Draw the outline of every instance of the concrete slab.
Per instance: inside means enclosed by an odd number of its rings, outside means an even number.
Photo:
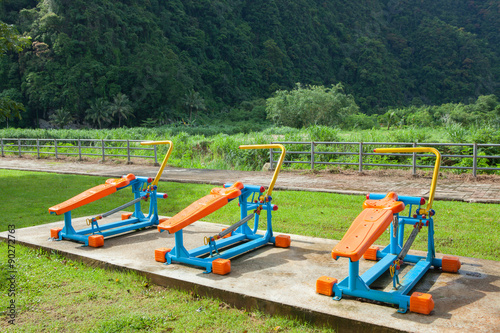
[[[288,249],[267,246],[231,260],[232,272],[225,276],[204,273],[203,269],[178,264],[166,265],[154,261],[154,248],[174,246],[174,236],[166,233],[160,233],[154,228],[107,239],[103,248],[91,248],[69,241],[49,241],[49,228],[63,227],[63,221],[49,224],[16,230],[16,241],[29,246],[57,251],[71,258],[99,266],[134,270],[150,278],[154,283],[165,286],[194,290],[199,294],[219,298],[237,307],[259,309],[268,313],[293,316],[332,326],[340,331],[400,331],[423,332],[498,332],[500,325],[500,262],[461,257],[462,267],[458,274],[444,273],[432,270],[414,287],[416,291],[432,293],[436,307],[429,316],[412,313],[400,314],[392,306],[359,301],[351,298],[345,298],[339,302],[315,293],[315,283],[318,277],[325,275],[341,279],[348,275],[347,261],[343,258],[336,262],[330,257],[330,251],[338,241],[332,240],[292,235],[292,246]],[[217,233],[225,226],[220,224],[197,222],[185,229],[184,236],[186,248],[190,249],[203,244],[203,237]],[[75,229],[84,228],[85,218],[74,219]],[[360,266],[361,273],[374,263],[362,259]],[[0,238],[6,239],[8,233],[2,232]],[[423,254],[418,251],[409,251],[415,254]],[[118,214],[110,219],[120,219]]]

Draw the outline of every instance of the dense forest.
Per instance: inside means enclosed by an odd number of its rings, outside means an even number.
[[[339,87],[354,100],[359,111],[367,115],[384,114],[390,108],[457,103],[473,104],[481,95],[500,95],[500,2],[492,0],[418,0],[326,1],[304,0],[173,0],[117,1],[95,0],[2,0],[0,4],[0,21],[13,25],[20,33],[31,37],[32,44],[21,52],[7,52],[0,56],[0,96],[24,105],[23,119],[13,121],[19,127],[38,127],[42,120],[52,120],[61,127],[72,122],[97,127],[146,124],[157,125],[180,122],[191,125],[201,121],[266,121],[265,102],[279,90],[291,90],[298,84]]]

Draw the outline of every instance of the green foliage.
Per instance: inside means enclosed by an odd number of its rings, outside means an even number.
[[[105,101],[105,100],[101,98],[91,103],[89,108],[86,112],[86,119],[89,120],[95,124],[98,124],[100,130],[102,129],[102,125],[111,122],[111,113],[109,105],[109,102]]]
[[[32,36],[32,47],[19,54],[0,52],[7,55],[0,58],[0,90],[15,89],[22,93],[19,103],[25,104],[27,117],[15,124],[25,127],[39,127],[39,119],[45,119],[57,109],[69,110],[77,123],[82,124],[91,103],[101,98],[110,102],[119,93],[128,96],[133,112],[125,117],[116,112],[117,120],[108,124],[121,126],[123,121],[129,126],[143,123],[162,125],[183,122],[191,126],[206,124],[207,120],[224,123],[238,120],[247,133],[255,130],[255,124],[262,121],[263,105],[255,106],[255,111],[248,110],[248,104],[268,98],[275,92],[293,89],[295,81],[313,86],[336,87],[340,81],[364,114],[371,115],[413,105],[468,104],[479,96],[499,96],[500,42],[497,31],[498,17],[490,2],[457,2],[452,0],[411,2],[347,2],[338,0],[322,2],[307,0],[295,1],[159,1],[147,2],[134,0],[128,1],[81,0],[25,1],[4,1],[0,7],[0,19],[5,22],[0,33],[14,38],[0,39],[3,50],[15,51],[29,44],[29,40],[17,33],[12,24],[24,35]],[[361,128],[373,128],[374,119],[355,114],[341,119],[343,124],[325,115],[324,120],[303,119],[308,123]],[[478,112],[448,112],[443,114],[456,122],[471,124],[485,119],[477,116]],[[424,112],[416,116],[397,119],[391,126],[398,126],[400,120],[407,121],[406,125],[427,126],[430,119]],[[500,109],[493,108],[489,119],[494,124],[500,124]],[[435,114],[428,110],[430,117],[437,118]]]
[[[72,116],[70,111],[65,109],[57,109],[53,114],[49,116],[49,118],[52,124],[57,128],[63,128],[74,120]]]
[[[268,99],[266,110],[268,114],[268,118],[278,125],[299,128],[314,125],[320,125],[335,126],[341,123],[343,119],[358,112],[359,108],[354,101],[353,97],[344,93],[342,85],[338,84],[328,88],[321,86],[302,86],[299,82],[295,89],[290,91],[280,90],[276,91],[275,96]]]
[[[21,36],[17,30],[13,25],[10,25],[0,21],[0,57],[5,55],[9,51],[16,52],[20,52],[31,44],[30,37]]]

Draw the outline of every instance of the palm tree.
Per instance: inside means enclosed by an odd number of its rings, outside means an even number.
[[[184,103],[187,108],[189,112],[189,122],[191,123],[192,118],[192,114],[193,108],[196,112],[195,119],[199,110],[205,110],[206,108],[204,101],[204,99],[200,96],[199,92],[195,92],[194,90],[190,90],[185,96],[184,101]]]
[[[90,108],[86,110],[86,120],[89,120],[95,124],[96,122],[101,130],[103,124],[111,122],[109,107],[109,102],[108,102],[102,98],[100,98],[90,103]]]
[[[62,129],[65,126],[71,123],[74,119],[69,110],[62,108],[56,110],[53,114],[49,116],[51,123],[57,127]]]
[[[133,109],[130,101],[127,95],[122,93],[118,93],[114,98],[112,103],[109,106],[109,111],[113,117],[117,114],[119,123],[117,127],[121,127],[121,119],[126,119],[130,116],[134,117],[133,113]]]

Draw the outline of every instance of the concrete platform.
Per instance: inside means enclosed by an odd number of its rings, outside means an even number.
[[[72,259],[80,260],[94,266],[133,270],[148,277],[156,284],[195,291],[199,294],[219,298],[230,304],[243,308],[258,309],[267,313],[293,316],[334,327],[340,332],[351,331],[470,332],[500,332],[500,262],[461,257],[462,267],[458,274],[454,274],[431,270],[415,287],[415,291],[432,293],[436,308],[428,316],[412,313],[401,314],[389,305],[370,303],[344,297],[340,302],[315,293],[315,281],[324,274],[341,280],[348,275],[347,259],[341,259],[336,262],[330,257],[330,251],[338,241],[332,240],[292,235],[292,245],[289,249],[276,248],[270,245],[231,260],[232,272],[228,275],[204,274],[204,269],[177,264],[167,265],[154,261],[154,249],[161,247],[174,247],[174,236],[166,233],[160,233],[154,228],[106,239],[103,248],[90,248],[71,241],[54,241],[49,238],[51,228],[63,226],[63,221],[16,230],[16,241],[24,245],[56,251]],[[184,238],[186,248],[191,249],[203,245],[203,237],[215,234],[225,226],[220,224],[197,222],[185,229]],[[85,227],[85,218],[78,218],[73,221],[76,230]],[[360,273],[375,263],[361,259]],[[120,219],[117,214],[109,218],[110,221]],[[2,232],[0,238],[7,239],[7,232]],[[423,254],[417,251],[409,251],[414,254]],[[383,289],[383,281],[377,281]]]

